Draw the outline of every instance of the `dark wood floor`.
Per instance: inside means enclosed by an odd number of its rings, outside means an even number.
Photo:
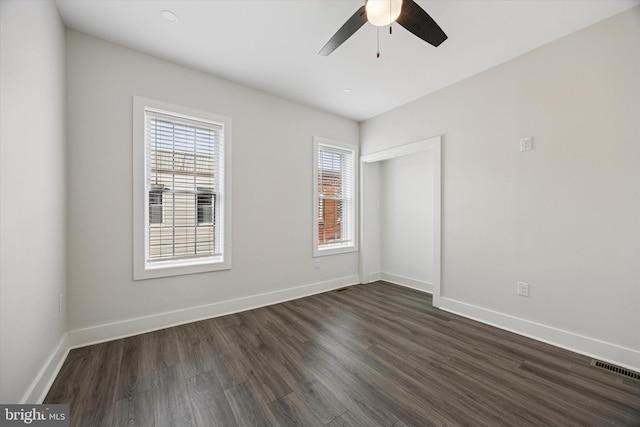
[[[368,426],[470,426],[640,426],[640,383],[590,366],[585,357],[431,308],[429,295],[386,283],[355,286],[345,293],[332,292],[267,307],[72,350],[47,396],[45,403],[70,403],[71,426]]]

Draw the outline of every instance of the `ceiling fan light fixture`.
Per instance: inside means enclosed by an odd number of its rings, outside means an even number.
[[[367,0],[366,5],[367,20],[375,26],[388,26],[399,17],[402,7],[402,0]]]
[[[364,5],[360,6],[352,16],[344,23],[319,52],[319,55],[327,56],[341,45],[368,22],[376,26],[388,26],[391,33],[391,23],[395,22],[416,36],[433,46],[437,47],[446,40],[447,36],[437,23],[429,16],[427,12],[418,5],[415,0],[367,0]]]

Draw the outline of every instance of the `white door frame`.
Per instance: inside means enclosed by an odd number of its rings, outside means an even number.
[[[359,264],[360,283],[368,283],[370,272],[367,263],[367,247],[365,243],[366,238],[364,228],[366,217],[364,198],[365,191],[364,172],[364,165],[433,149],[434,159],[433,169],[434,195],[433,211],[434,225],[433,258],[434,271],[433,284],[433,307],[439,307],[441,291],[441,135],[427,139],[360,157],[359,179],[360,185],[359,235],[360,239]]]

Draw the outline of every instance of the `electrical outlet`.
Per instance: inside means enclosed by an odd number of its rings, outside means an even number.
[[[314,258],[314,268],[319,269],[320,267],[320,260],[316,258],[315,260]]]
[[[518,281],[517,284],[517,294],[523,296],[528,297],[529,295],[529,284],[527,283]]]
[[[520,150],[521,152],[533,150],[532,139],[532,137],[527,137],[525,138],[520,139]]]
[[[61,313],[63,309],[64,300],[63,295],[64,294],[59,294],[58,308],[58,312]]]

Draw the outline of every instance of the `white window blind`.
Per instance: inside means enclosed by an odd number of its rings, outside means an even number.
[[[315,208],[316,232],[315,241],[318,254],[323,251],[355,247],[355,159],[356,153],[354,149],[323,143],[316,143],[316,151],[315,178],[317,187]]]
[[[146,263],[150,265],[208,258],[214,261],[222,257],[223,246],[224,160],[224,129],[222,124],[146,108],[144,112],[146,210]]]

